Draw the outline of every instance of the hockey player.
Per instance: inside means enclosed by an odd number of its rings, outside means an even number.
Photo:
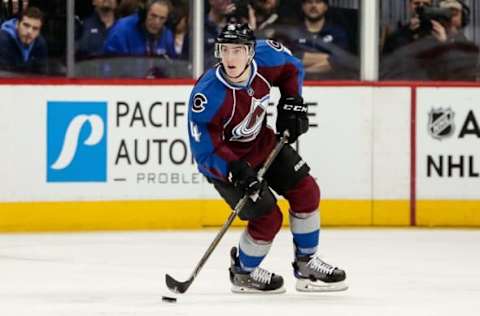
[[[231,251],[232,264],[229,270],[233,293],[280,293],[285,291],[283,277],[258,267],[268,253],[275,236],[281,228],[282,215],[272,190],[286,198],[290,206],[289,215],[295,255],[293,264],[294,274],[297,280],[296,289],[300,291],[324,291],[345,290],[345,272],[321,260],[316,254],[319,236],[319,210],[320,190],[314,179],[309,173],[309,167],[291,146],[284,147],[265,175],[265,182],[260,183],[256,173],[278,141],[278,137],[266,123],[266,111],[272,86],[278,86],[281,93],[276,124],[277,133],[289,132],[289,143],[295,142],[299,136],[308,130],[307,107],[302,100],[303,67],[300,61],[291,55],[285,47],[273,41],[256,41],[252,30],[245,24],[229,24],[225,26],[216,41],[215,56],[220,60],[219,64],[205,73],[197,82],[192,91],[189,103],[189,134],[191,149],[200,171],[233,209],[242,196],[258,194],[259,198],[255,200],[251,199],[238,215],[249,223],[241,236],[238,249],[234,246]]]

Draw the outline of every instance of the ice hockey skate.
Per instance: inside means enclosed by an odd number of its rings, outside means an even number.
[[[319,257],[314,255],[315,256],[309,256],[297,257],[292,264],[294,269],[294,274],[297,279],[296,286],[297,291],[308,292],[324,292],[343,291],[348,289],[348,285],[345,283],[346,275],[345,271],[329,264],[320,259]]]
[[[243,271],[240,267],[239,260],[237,254],[237,248],[233,247],[231,250],[231,258],[232,262],[229,270],[230,280],[232,284],[232,292],[236,293],[255,294],[277,294],[285,292],[284,283],[282,277],[259,267],[251,272]]]

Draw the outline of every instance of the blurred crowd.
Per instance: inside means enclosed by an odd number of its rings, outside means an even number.
[[[100,77],[139,77],[148,78],[192,76],[191,21],[191,0],[89,0],[75,2],[75,43],[76,75]],[[205,35],[204,68],[212,66],[217,62],[214,57],[214,42],[219,32],[228,21],[248,23],[255,32],[258,39],[268,39],[280,42],[305,63],[306,79],[317,80],[359,80],[359,9],[336,6],[333,0],[205,0]],[[399,21],[397,29],[382,32],[380,79],[404,80],[477,80],[478,46],[464,35],[464,29],[470,22],[470,8],[461,0],[404,0],[409,10],[409,20]],[[59,75],[65,74],[66,20],[66,1],[1,0],[0,71],[18,74]]]
[[[381,79],[408,80],[453,80],[472,81],[478,78],[478,69],[479,47],[465,36],[465,29],[470,24],[472,12],[465,2],[460,0],[442,0],[435,2],[431,0],[408,0],[409,20],[400,25],[397,29],[386,36],[382,48]]]

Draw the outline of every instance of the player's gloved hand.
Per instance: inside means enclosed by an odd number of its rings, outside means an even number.
[[[240,160],[235,160],[230,163],[231,182],[245,194],[250,195],[257,193],[261,188],[261,184],[258,178],[257,173],[246,161]]]
[[[286,130],[288,130],[289,134],[288,142],[291,143],[295,142],[301,134],[307,133],[309,126],[309,122],[307,114],[307,106],[303,102],[303,98],[300,96],[282,96],[279,101],[277,108],[277,112],[278,112],[276,124],[277,133],[282,134]]]

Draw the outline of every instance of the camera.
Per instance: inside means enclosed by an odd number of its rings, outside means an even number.
[[[418,16],[420,21],[420,25],[419,32],[423,34],[431,33],[432,27],[431,20],[435,20],[444,26],[447,26],[451,22],[452,16],[452,11],[448,8],[442,8],[425,6],[421,6],[416,8],[416,12]]]
[[[227,20],[231,22],[235,22],[240,23],[248,21],[249,16],[249,12],[248,7],[250,5],[250,1],[248,0],[233,0],[232,3],[234,4],[236,9],[231,13],[227,16]]]

